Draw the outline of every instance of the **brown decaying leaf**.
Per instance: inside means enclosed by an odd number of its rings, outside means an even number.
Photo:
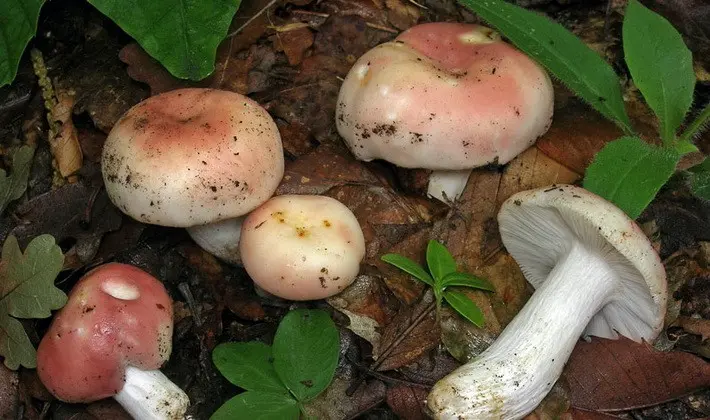
[[[299,27],[289,30],[278,30],[271,38],[276,51],[283,51],[288,59],[289,64],[294,66],[300,64],[306,51],[313,45],[314,40],[314,36],[311,30],[307,27]]]
[[[56,90],[57,103],[52,111],[51,116],[58,125],[58,131],[55,133],[51,133],[48,139],[52,153],[57,163],[57,168],[62,176],[66,178],[80,170],[83,164],[83,156],[76,129],[72,120],[72,113],[76,99],[72,93],[61,90]]]
[[[420,301],[399,311],[386,326],[383,330],[380,345],[373,349],[373,355],[377,361],[373,368],[380,371],[392,370],[409,364],[419,358],[420,356],[438,345],[440,332],[435,315],[433,293],[427,292]]]
[[[340,420],[356,418],[360,414],[381,403],[385,398],[387,388],[383,382],[376,380],[365,382],[359,386],[355,392],[351,395],[346,394],[347,389],[351,385],[351,381],[342,377],[336,376],[327,389],[315,399],[305,404],[305,410],[309,418],[316,418],[324,420]]]
[[[387,404],[399,418],[410,420],[424,420],[428,418],[424,411],[425,401],[428,394],[428,390],[404,385],[396,385],[387,389]]]
[[[704,319],[681,316],[676,319],[676,324],[682,328],[689,333],[701,336],[703,340],[710,338],[710,320]]]
[[[0,367],[0,419],[12,419],[16,417],[17,409],[19,401],[19,381],[18,372],[9,369],[2,364]]]
[[[689,353],[679,352],[660,353],[647,343],[638,343],[622,337],[617,340],[593,338],[591,342],[579,342],[565,368],[564,376],[570,385],[570,400],[573,407],[594,411],[618,411],[650,406],[672,400],[703,387],[710,386],[710,363]]]

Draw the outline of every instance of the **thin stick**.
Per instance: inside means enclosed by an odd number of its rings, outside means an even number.
[[[250,18],[242,25],[234,31],[228,35],[228,37],[232,37],[239,33],[240,32],[262,14],[271,7],[279,1],[280,0],[272,0],[254,15]]]

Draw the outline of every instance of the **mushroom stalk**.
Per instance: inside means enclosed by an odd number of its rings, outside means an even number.
[[[176,385],[172,382],[159,370],[144,371],[128,365],[125,372],[125,386],[113,397],[134,419],[149,420],[182,420],[189,404],[188,396]]]
[[[441,201],[447,204],[451,204],[457,200],[463,192],[473,169],[466,169],[464,170],[451,170],[453,171],[439,170],[433,171],[430,175],[427,194],[432,197]]]
[[[242,224],[246,216],[240,216],[240,217],[228,219],[217,222],[201,225],[192,226],[187,228],[187,232],[196,243],[204,250],[222,260],[232,264],[241,265],[241,259],[239,251],[239,242],[241,234]]]
[[[436,383],[427,399],[428,408],[435,419],[473,418],[478,419],[519,419],[533,411],[548,393],[556,382],[578,339],[594,315],[607,304],[615,292],[616,283],[614,272],[603,256],[588,250],[578,242],[558,263],[523,308],[492,345],[477,357]]]

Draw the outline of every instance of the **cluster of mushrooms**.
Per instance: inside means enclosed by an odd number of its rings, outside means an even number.
[[[119,120],[107,138],[102,155],[102,172],[111,201],[133,219],[152,224],[186,228],[196,243],[225,262],[242,265],[258,287],[269,293],[288,300],[322,299],[340,292],[354,281],[366,250],[362,230],[353,213],[339,201],[325,196],[295,195],[273,196],[284,174],[284,155],[278,128],[267,112],[251,99],[233,92],[205,89],[181,89],[154,96],[133,107]],[[498,218],[503,243],[537,291],[489,349],[436,383],[426,401],[430,416],[439,419],[519,419],[534,410],[555,383],[581,335],[652,341],[662,329],[666,303],[666,280],[663,265],[643,232],[621,210],[592,193],[573,185],[555,185],[513,195],[502,206]],[[401,167],[431,169],[428,195],[450,203],[460,195],[472,169],[490,164],[505,164],[531,145],[551,126],[554,89],[544,69],[484,26],[450,23],[432,23],[415,26],[391,41],[371,49],[354,64],[342,85],[335,114],[338,131],[356,158],[365,161],[381,158]],[[72,290],[67,305],[58,313],[38,349],[38,370],[41,380],[56,397],[67,402],[86,402],[113,396],[135,419],[182,419],[190,402],[184,392],[157,369],[170,357],[172,336],[172,303],[160,281],[135,267],[111,262],[86,274]]]

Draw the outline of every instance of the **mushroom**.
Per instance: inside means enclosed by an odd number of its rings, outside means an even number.
[[[402,167],[434,170],[429,185],[428,194],[444,201],[454,201],[464,188],[472,168],[493,164],[505,164],[534,143],[549,128],[553,113],[553,88],[549,77],[543,69],[523,53],[501,40],[497,32],[479,25],[452,23],[429,23],[415,26],[399,35],[394,41],[379,45],[360,57],[349,72],[341,88],[336,109],[336,125],[339,132],[356,158],[366,161],[383,159]]]
[[[365,254],[365,241],[360,225],[352,212],[338,200],[326,196],[308,195],[282,195],[272,198],[248,215],[243,223],[240,250],[245,270],[257,285],[270,294],[289,300],[309,300],[322,299],[336,294],[352,283],[359,272],[360,264]]]
[[[158,370],[170,356],[172,347],[173,316],[172,303],[162,283],[144,271],[126,264],[109,263],[87,272],[71,290],[67,304],[58,312],[40,344],[37,353],[37,370],[40,380],[54,396],[63,401],[73,403],[85,403],[113,396],[131,416],[137,419],[182,419],[189,404],[187,395]]]
[[[519,419],[535,409],[556,382],[578,339],[582,334],[614,339],[620,334],[638,342],[642,340],[652,341],[662,329],[667,299],[665,270],[657,253],[639,227],[618,208],[596,195],[581,188],[569,185],[555,185],[515,194],[503,204],[498,217],[503,244],[518,263],[527,280],[536,288],[535,293],[493,344],[477,357],[437,382],[427,397],[427,406],[435,419]]]
[[[129,109],[115,125],[109,134],[102,153],[102,172],[107,191],[114,204],[131,217],[142,222],[165,226],[185,227],[196,242],[207,251],[228,262],[239,263],[237,252],[242,217],[273,195],[284,174],[283,147],[278,129],[268,112],[251,99],[234,92],[193,88],[176,90],[151,97]]]

